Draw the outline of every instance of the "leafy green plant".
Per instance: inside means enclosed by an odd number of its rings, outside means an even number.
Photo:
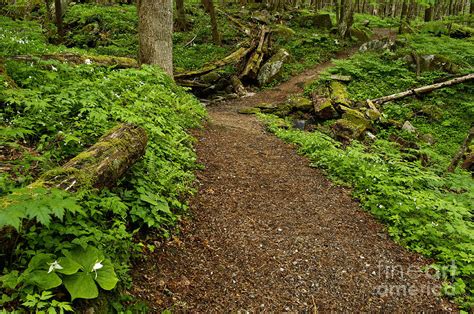
[[[66,312],[73,312],[72,306],[67,302],[62,302],[52,299],[54,295],[49,291],[44,291],[40,294],[27,295],[26,301],[21,304],[31,311],[38,314],[46,313],[51,314],[55,314],[57,313],[62,314]]]

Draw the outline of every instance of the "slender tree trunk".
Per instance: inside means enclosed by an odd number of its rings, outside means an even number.
[[[213,0],[202,0],[202,2],[207,12],[209,13],[211,21],[212,32],[213,42],[217,45],[221,45],[221,40],[220,35],[218,29],[217,20],[215,12],[215,8],[214,5]]]
[[[173,76],[172,49],[173,14],[173,4],[172,0],[138,0],[137,4],[139,23],[138,23],[140,51],[139,52],[139,60],[141,64],[159,65],[168,75]]]
[[[432,20],[433,10],[433,6],[430,5],[430,6],[425,9],[424,16],[424,21],[427,22],[431,21]]]
[[[185,31],[187,30],[187,26],[185,13],[184,0],[176,0],[177,23],[177,30],[180,31]]]
[[[62,42],[64,38],[64,32],[63,19],[62,4],[61,0],[55,0],[55,12],[56,24],[58,32],[59,40]]]
[[[403,33],[404,23],[406,23],[408,12],[408,0],[403,0],[402,9],[400,17],[400,23],[399,32],[400,34]]]

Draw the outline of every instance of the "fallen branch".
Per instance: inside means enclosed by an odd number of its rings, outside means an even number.
[[[267,49],[265,49],[269,39],[269,35],[270,31],[264,27],[262,27],[260,33],[258,44],[256,50],[253,52],[240,76],[241,79],[247,77],[254,79],[257,77],[259,70]]]
[[[471,142],[473,141],[474,137],[474,127],[472,127],[469,132],[467,136],[464,140],[463,143],[458,151],[452,160],[447,170],[447,171],[453,173],[456,168],[459,162],[462,158],[466,152]]]
[[[251,36],[252,32],[252,28],[249,26],[247,26],[242,22],[232,16],[221,10],[217,10],[217,12],[223,15],[227,18],[228,18],[230,22],[234,24],[237,28],[237,29],[241,31],[248,36]]]
[[[85,151],[79,154],[61,167],[48,171],[35,182],[30,185],[32,187],[37,187],[41,186],[61,188],[67,191],[77,191],[80,187],[87,186],[92,186],[96,188],[100,188],[113,186],[124,174],[145,152],[147,141],[147,135],[144,129],[130,124],[120,124],[112,129],[95,144]]]
[[[8,59],[19,61],[23,61],[30,62],[39,60],[54,60],[62,62],[66,62],[76,64],[93,64],[101,66],[113,66],[120,69],[125,68],[134,68],[139,67],[138,63],[135,59],[122,57],[104,56],[85,56],[77,54],[69,53],[59,53],[57,54],[48,54],[36,56],[34,55],[20,55],[8,57]]]
[[[203,68],[196,70],[189,71],[175,74],[174,77],[176,80],[190,78],[203,75],[208,73],[218,68],[231,64],[237,63],[248,55],[255,47],[255,44],[250,47],[246,48],[247,47],[242,47],[232,53],[223,59],[214,62],[204,66]]]
[[[425,86],[386,96],[379,98],[371,100],[374,104],[380,105],[387,102],[400,99],[408,96],[424,94],[431,92],[438,89],[458,84],[474,79],[474,73],[459,77],[435,84]]]
[[[195,35],[190,41],[186,43],[183,47],[187,47],[187,46],[192,44],[197,37],[197,35]]]

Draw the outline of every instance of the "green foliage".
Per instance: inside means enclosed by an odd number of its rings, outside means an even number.
[[[0,227],[11,226],[0,238],[2,244],[0,266],[4,275],[0,289],[1,301],[6,308],[12,309],[20,299],[24,306],[41,312],[47,308],[34,305],[44,301],[42,292],[51,290],[55,296],[47,306],[60,311],[60,299],[56,300],[61,291],[68,290],[73,298],[95,298],[100,291],[113,289],[116,285],[125,288],[130,282],[128,268],[132,255],[147,249],[147,237],[167,236],[187,208],[185,200],[192,190],[196,157],[192,147],[193,139],[187,132],[188,128],[197,127],[205,115],[205,109],[195,98],[179,87],[158,68],[146,67],[116,71],[110,68],[84,64],[75,66],[54,61],[21,62],[6,59],[6,69],[19,88],[0,88],[0,102],[2,106],[0,113],[0,143],[7,157],[2,166],[5,170],[0,176]],[[149,136],[146,153],[111,190],[85,188],[73,194],[55,190],[27,187],[38,179],[42,173],[55,168],[93,144],[105,133],[119,122],[127,122],[143,127]],[[28,52],[23,45],[8,46],[7,56]],[[20,22],[9,22],[10,37],[22,32],[14,27],[24,28]],[[40,37],[31,48],[36,54],[42,44],[48,52],[49,47]],[[62,268],[48,273],[48,268],[55,260]],[[93,271],[91,267],[99,262],[103,266]],[[40,269],[31,269],[42,258]],[[31,24],[29,31],[35,33],[36,24]]]
[[[456,275],[456,280],[466,285],[466,290],[452,296],[465,301],[467,306],[473,302],[474,274],[472,263],[474,256],[472,244],[474,232],[472,205],[474,201],[474,185],[469,174],[464,171],[444,177],[431,170],[423,168],[418,161],[412,162],[405,161],[403,154],[394,144],[385,140],[378,140],[367,148],[358,142],[354,142],[344,149],[339,143],[320,132],[308,133],[296,130],[281,129],[282,122],[274,116],[260,116],[269,124],[270,130],[285,141],[298,144],[300,152],[310,158],[313,166],[324,169],[329,176],[338,183],[352,185],[354,197],[360,199],[363,206],[389,226],[389,233],[394,239],[413,250],[435,258],[440,265],[448,265],[454,260],[459,271]],[[456,282],[445,282],[452,285]]]
[[[472,71],[474,64],[474,55],[472,52],[474,48],[474,37],[466,38],[462,39],[462,40],[443,35],[439,36],[433,36],[429,34],[415,34],[405,35],[404,39],[409,43],[408,50],[415,51],[420,54],[431,55],[431,54],[441,56],[467,70],[466,72]]]
[[[71,197],[68,193],[57,189],[33,188],[27,188],[19,190],[0,200],[2,209],[0,212],[0,228],[8,226],[14,227],[18,231],[20,228],[21,221],[25,219],[29,220],[33,220],[45,226],[49,226],[52,218],[55,217],[62,221],[66,210],[73,213],[81,209],[76,203],[75,199]]]
[[[132,57],[137,56],[138,39],[137,32],[138,23],[136,5],[105,6],[101,6],[89,4],[72,5],[68,10],[64,20],[68,30],[66,40],[66,45],[82,48],[94,48],[95,53],[102,54]]]
[[[472,262],[474,258],[473,238],[474,230],[472,205],[474,201],[474,184],[470,174],[459,169],[455,174],[446,174],[446,169],[474,121],[473,85],[468,83],[442,89],[418,98],[408,98],[384,104],[381,108],[385,122],[389,119],[402,122],[409,120],[416,128],[419,135],[411,134],[394,127],[386,128],[378,124],[375,142],[364,145],[356,141],[344,148],[340,143],[320,132],[308,133],[277,128],[281,123],[274,117],[263,117],[270,125],[270,129],[286,141],[298,144],[301,152],[310,158],[314,166],[324,169],[334,181],[353,187],[353,195],[359,199],[364,207],[388,225],[389,232],[394,239],[413,250],[436,259],[439,268],[454,261],[458,271],[454,280],[446,279],[444,291],[468,309],[473,303],[474,287]],[[422,71],[418,77],[404,57],[414,51],[420,54],[433,54],[442,56],[461,67],[462,71],[468,71],[472,64],[473,41],[461,41],[447,37],[440,38],[425,34],[413,34],[404,37],[404,45],[393,52],[373,52],[359,53],[346,60],[335,61],[333,66],[305,91],[310,93],[327,83],[329,74],[351,75],[352,79],[347,85],[351,98],[358,101],[380,97],[431,83],[448,75],[441,71]],[[420,150],[408,150],[389,140],[392,134],[418,145]],[[434,142],[426,142],[422,139],[428,134]],[[425,156],[423,163],[418,157]]]
[[[366,23],[367,21],[369,22],[368,27],[373,28],[394,28],[399,26],[399,18],[395,18],[387,17],[384,18],[376,15],[368,14],[356,13],[354,16],[354,24],[355,26],[359,26]]]

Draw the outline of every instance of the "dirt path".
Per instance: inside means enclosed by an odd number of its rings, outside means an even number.
[[[450,311],[452,305],[433,294],[430,289],[438,289],[439,284],[417,269],[429,262],[418,255],[408,252],[388,238],[386,230],[371,215],[361,210],[346,189],[334,186],[319,170],[308,167],[309,161],[295,153],[295,149],[268,133],[254,117],[236,114],[239,108],[264,101],[268,103],[283,101],[290,93],[301,92],[301,83],[314,78],[320,71],[329,66],[329,61],[272,90],[210,108],[210,121],[205,129],[198,133],[197,153],[205,169],[198,173],[199,193],[192,201],[191,206],[193,217],[184,227],[182,238],[165,244],[136,269],[133,294],[147,301],[154,313],[164,308],[180,311],[203,312],[226,312],[239,310],[258,311],[326,311],[330,310],[367,311]]]

